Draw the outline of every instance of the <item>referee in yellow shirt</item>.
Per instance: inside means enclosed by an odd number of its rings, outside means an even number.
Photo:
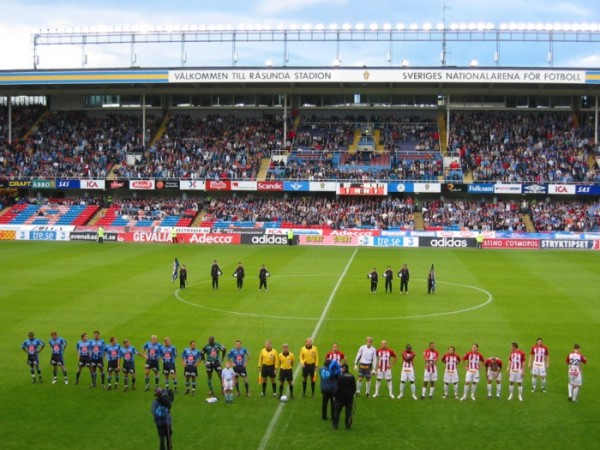
[[[302,366],[303,386],[303,397],[306,397],[307,379],[309,375],[311,378],[311,383],[312,397],[315,398],[315,382],[316,368],[319,364],[318,353],[317,347],[313,345],[312,338],[307,338],[304,346],[300,350],[299,355],[299,359]]]
[[[278,354],[279,377],[280,385],[279,392],[279,396],[282,397],[285,382],[287,381],[289,387],[290,395],[290,399],[293,399],[293,367],[295,360],[293,353],[290,353],[288,344],[282,344],[282,353]]]
[[[267,379],[270,377],[273,391],[273,396],[277,397],[276,388],[276,383],[275,379],[278,366],[278,356],[276,351],[272,347],[272,342],[269,340],[265,340],[265,347],[259,352],[258,367],[260,371],[262,387],[261,397],[264,397],[266,392]]]

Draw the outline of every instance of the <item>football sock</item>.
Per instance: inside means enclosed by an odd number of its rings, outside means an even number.
[[[536,377],[532,377],[532,389],[534,390],[536,389],[537,379]]]
[[[303,381],[302,385],[303,391],[303,395],[307,394],[306,393],[307,383],[306,381]]]
[[[276,387],[276,383],[274,382],[272,382],[272,389],[273,393],[276,393],[277,391]]]
[[[311,381],[311,390],[313,397],[315,393],[315,382],[313,381]]]

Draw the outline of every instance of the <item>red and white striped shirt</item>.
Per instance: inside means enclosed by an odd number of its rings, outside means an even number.
[[[335,350],[337,351],[331,351],[328,353],[327,354],[325,359],[328,359],[332,361],[334,360],[338,362],[338,363],[343,359],[345,359],[345,354],[342,352]]]
[[[482,362],[485,360],[484,356],[480,353],[471,351],[466,354],[462,359],[467,362],[467,370],[474,371],[478,371]]]
[[[439,351],[432,349],[426,349],[423,355],[425,362],[425,372],[431,373],[435,373],[437,370],[436,364],[439,358]]]
[[[378,364],[378,370],[383,372],[389,370],[391,367],[391,360],[392,358],[396,359],[397,357],[396,353],[391,349],[387,348],[385,349],[381,348],[377,350]]]
[[[548,349],[545,345],[536,345],[531,348],[531,350],[530,354],[533,355],[533,363],[537,365],[545,365],[546,359],[549,354]]]
[[[522,371],[524,368],[526,357],[525,353],[519,349],[514,349],[509,356],[509,370],[514,371]]]
[[[461,357],[457,354],[453,354],[447,353],[442,357],[442,361],[446,366],[446,372],[455,372],[457,369],[458,364],[461,360]]]
[[[413,368],[413,363],[415,355],[415,353],[411,351],[403,351],[402,354],[403,361],[402,365],[403,369],[410,370],[414,369]]]

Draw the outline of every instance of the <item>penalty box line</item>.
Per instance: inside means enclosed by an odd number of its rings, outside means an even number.
[[[317,323],[311,335],[314,339],[318,334],[332,304],[336,294],[352,263],[357,253],[358,248],[356,248],[349,260],[332,291],[325,306]],[[261,450],[265,450],[267,445],[269,442],[274,429],[278,422],[284,407],[284,403],[279,403],[277,408],[260,442],[258,449]],[[296,379],[300,373],[301,365],[297,364],[293,377]]]

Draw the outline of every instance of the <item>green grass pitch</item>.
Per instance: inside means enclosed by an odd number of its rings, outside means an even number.
[[[15,242],[0,242],[0,337],[4,345],[0,366],[2,449],[157,448],[156,432],[150,413],[152,393],[143,391],[142,359],[137,360],[138,391],[125,393],[89,388],[89,373],[83,372],[80,385],[73,385],[76,364],[75,345],[80,333],[100,330],[103,338],[128,338],[140,349],[152,334],[170,337],[180,352],[194,338],[201,348],[210,334],[229,349],[238,337],[250,351],[249,375],[253,397],[236,399],[234,404],[207,404],[206,374],[199,368],[199,391],[195,398],[182,395],[182,367],[178,365],[180,389],[173,407],[174,448],[182,449],[208,448],[249,449],[304,449],[308,448],[381,449],[492,448],[529,449],[597,448],[600,432],[596,420],[600,381],[598,343],[600,339],[599,260],[597,252],[543,251],[275,247],[263,246],[198,246]],[[352,360],[366,336],[373,336],[377,345],[385,338],[397,353],[409,342],[417,352],[416,369],[418,393],[422,384],[422,352],[429,341],[435,341],[441,354],[452,344],[462,356],[477,341],[484,356],[507,358],[513,340],[528,354],[537,337],[542,336],[551,351],[547,393],[531,393],[530,375],[525,376],[524,402],[507,401],[508,387],[506,374],[502,400],[486,400],[484,381],[479,384],[477,401],[443,400],[440,380],[433,401],[391,400],[386,395],[375,399],[358,398],[353,429],[334,432],[320,416],[320,399],[298,398],[283,405],[272,397],[260,398],[256,367],[257,356],[266,338],[272,339],[276,350],[286,341],[296,356],[305,339],[312,334],[322,357],[334,341]],[[31,384],[26,357],[19,347],[31,329],[46,343],[53,329],[68,340],[66,359],[71,385],[51,384],[50,352],[47,347],[40,356],[45,383]],[[399,295],[399,279],[394,279],[394,295],[386,295],[381,281],[377,295],[370,294],[367,273],[374,265],[381,274],[389,263],[396,272],[406,262],[411,270],[410,295]],[[564,359],[576,341],[588,359],[578,403],[567,403],[567,372]],[[189,288],[180,292],[170,279],[174,256],[189,269]],[[211,290],[209,272],[213,258],[217,258],[224,272],[219,291]],[[238,260],[244,263],[247,275],[243,291],[237,293],[232,273]],[[263,262],[271,272],[268,292],[258,292],[258,269]],[[439,287],[435,296],[426,295],[426,276],[434,262]],[[399,392],[399,369],[394,367],[394,394]],[[296,379],[296,392],[301,391],[301,379]]]

